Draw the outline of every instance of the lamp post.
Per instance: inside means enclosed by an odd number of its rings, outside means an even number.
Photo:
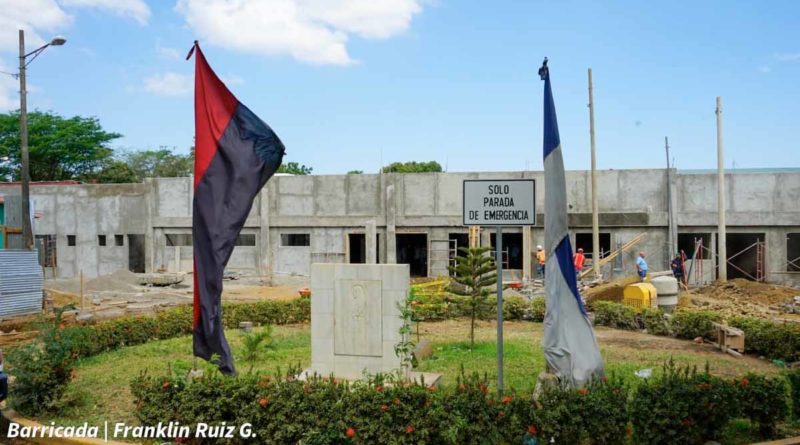
[[[48,43],[29,53],[25,53],[24,30],[19,30],[19,71],[18,76],[20,83],[20,134],[21,156],[21,188],[22,200],[21,209],[22,219],[23,241],[24,248],[28,250],[33,250],[33,238],[30,215],[30,200],[29,191],[30,183],[29,164],[27,118],[26,81],[26,67],[30,63],[49,46],[62,46],[66,41],[65,37],[56,36]],[[30,62],[26,59],[31,56]]]

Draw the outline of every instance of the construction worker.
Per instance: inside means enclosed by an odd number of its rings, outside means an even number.
[[[671,262],[671,268],[673,275],[679,282],[683,283],[684,271],[684,267],[681,255],[679,252]]]
[[[580,279],[580,275],[584,266],[585,259],[584,250],[581,248],[579,248],[574,256],[574,265],[577,279]]]
[[[645,282],[648,270],[648,266],[645,257],[645,253],[642,251],[640,251],[636,261],[636,265],[637,273],[640,278],[640,282]]]
[[[541,245],[536,246],[537,249],[536,256],[538,263],[538,274],[542,280],[545,278],[545,254]]]

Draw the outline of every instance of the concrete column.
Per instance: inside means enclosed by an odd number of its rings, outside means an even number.
[[[365,228],[365,239],[366,253],[365,264],[376,264],[376,222],[373,220],[371,220],[366,223]]]
[[[527,280],[531,279],[533,271],[532,266],[532,252],[534,251],[532,243],[532,228],[529,226],[522,226],[523,260],[523,280]]]
[[[179,246],[174,246],[174,262],[175,272],[181,272],[181,247]]]
[[[491,231],[489,230],[481,230],[480,237],[481,241],[480,243],[482,247],[487,247],[491,246]]]
[[[269,189],[266,187],[261,190],[259,197],[259,240],[257,244],[258,248],[258,262],[259,260],[258,270],[263,280],[272,281],[271,266],[270,242],[269,193]]]
[[[393,182],[394,176],[388,177],[382,174],[382,179],[386,181],[385,192],[386,230],[386,264],[396,264],[396,210],[395,187]]]
[[[145,231],[144,250],[145,272],[150,273],[155,272],[155,253],[156,251],[153,221],[153,217],[156,209],[155,204],[157,197],[155,182],[152,178],[145,179],[146,189],[144,196],[145,218]]]

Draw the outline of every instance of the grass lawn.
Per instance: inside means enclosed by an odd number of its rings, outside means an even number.
[[[58,417],[44,419],[61,425],[89,423],[102,425],[103,421],[135,423],[128,383],[141,372],[164,373],[169,369],[185,374],[192,365],[190,336],[130,347],[80,360],[76,369],[77,373],[68,391],[67,397],[71,402]],[[719,352],[707,345],[697,345],[690,342],[626,331],[596,328],[607,371],[622,375],[627,381],[636,381],[633,371],[643,368],[654,368],[655,373],[670,356],[679,364],[697,365],[701,370],[708,361],[712,374],[738,376],[750,371],[773,374],[780,370],[767,362],[749,357],[737,358]],[[451,320],[443,322],[423,323],[420,327],[420,335],[433,343],[434,355],[419,365],[420,370],[444,373],[445,385],[454,384],[462,366],[468,372],[487,373],[493,382],[496,378],[496,328],[494,322],[480,322],[477,327],[475,348],[470,351],[468,339],[469,320]],[[544,368],[544,356],[541,348],[542,324],[527,322],[508,322],[504,324],[505,387],[528,391],[534,386],[536,377]],[[275,374],[280,367],[283,371],[292,366],[306,367],[310,365],[310,325],[276,326],[273,334],[275,347],[254,369]],[[236,330],[229,330],[226,335],[237,358],[241,351],[241,336]],[[239,372],[248,372],[248,365],[238,362]]]

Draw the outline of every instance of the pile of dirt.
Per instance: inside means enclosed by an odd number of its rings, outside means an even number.
[[[606,301],[621,302],[623,299],[623,290],[625,286],[638,282],[639,278],[634,275],[620,277],[610,281],[599,284],[593,287],[586,288],[583,292],[586,303],[591,303],[595,301]]]
[[[724,283],[716,282],[703,288],[692,290],[684,300],[688,307],[718,312],[725,318],[736,316],[753,316],[763,318],[772,318],[779,315],[784,316],[784,305],[791,302],[795,296],[800,295],[800,289],[751,281],[743,279],[733,279]]]
[[[139,284],[139,278],[136,274],[126,270],[117,270],[111,274],[91,279],[84,280],[84,292],[109,292],[132,293],[137,292]],[[48,280],[44,286],[61,292],[76,294],[80,293],[80,278],[74,278],[66,280]]]
[[[717,282],[697,290],[697,293],[704,295],[710,298],[719,299],[745,300],[750,302],[768,305],[786,303],[793,299],[794,296],[800,295],[800,289],[774,285],[739,278],[723,282]]]

